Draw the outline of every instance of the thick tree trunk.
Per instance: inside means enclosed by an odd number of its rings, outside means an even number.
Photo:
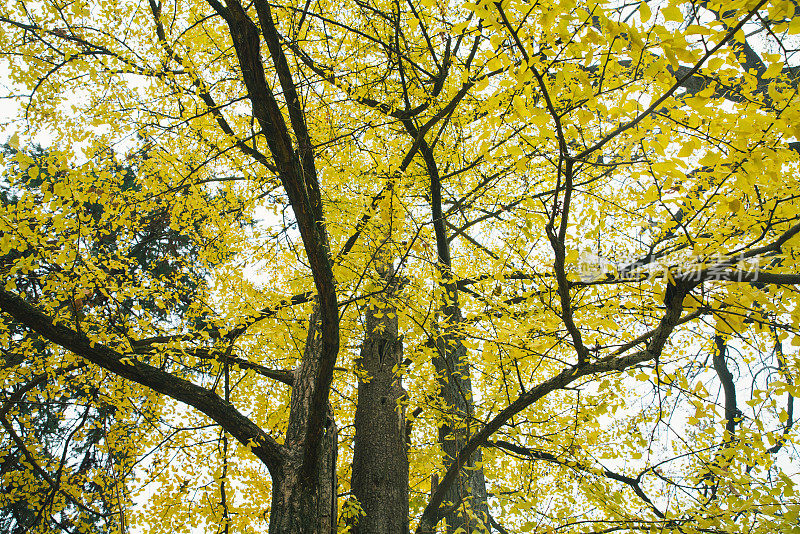
[[[406,394],[396,373],[402,361],[402,341],[398,335],[398,321],[396,308],[389,303],[387,298],[380,298],[378,307],[366,309],[366,332],[358,363],[360,374],[355,422],[355,436],[351,490],[365,513],[352,528],[353,534],[407,534],[409,528],[408,479],[408,462],[405,439],[405,418],[400,402]],[[390,263],[378,270],[387,282],[392,274]]]
[[[322,441],[322,454],[319,471],[314,480],[306,481],[300,475],[301,455],[286,462],[285,475],[279,480],[273,480],[272,501],[269,526],[269,534],[333,534],[337,531],[336,468],[337,442],[338,438],[336,426],[331,420]]]
[[[448,319],[448,323],[437,339],[437,351],[433,361],[440,387],[440,393],[449,412],[447,416],[452,423],[443,425],[439,431],[439,439],[445,455],[445,470],[449,468],[459,451],[463,448],[470,437],[469,424],[473,416],[472,399],[472,387],[465,347],[454,330],[462,319],[458,306],[447,306],[444,314]],[[487,495],[483,467],[474,468],[482,462],[481,452],[479,448],[470,458],[454,484],[449,487],[445,495],[445,501],[454,504],[461,503],[458,508],[445,515],[448,533],[453,533],[460,529],[467,533],[489,531]]]
[[[335,534],[337,525],[337,493],[336,464],[338,433],[330,406],[318,451],[310,451],[307,423],[311,411],[313,399],[311,391],[319,369],[322,346],[319,313],[315,310],[309,320],[308,336],[301,365],[294,372],[290,413],[285,445],[288,456],[282,467],[280,476],[273,478],[272,502],[269,530],[270,534]],[[319,460],[315,462],[316,470],[310,474],[305,472],[308,460],[307,455],[319,455]]]

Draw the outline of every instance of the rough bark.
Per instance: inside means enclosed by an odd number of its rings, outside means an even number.
[[[406,534],[409,529],[408,483],[409,471],[405,437],[405,417],[401,402],[406,395],[397,371],[402,361],[402,340],[398,335],[397,309],[389,301],[393,289],[391,264],[384,264],[378,271],[389,284],[386,295],[378,300],[378,306],[365,309],[366,332],[358,363],[360,373],[355,421],[355,436],[351,490],[365,513],[352,528],[353,534]]]
[[[445,307],[445,316],[449,318],[450,323],[438,337],[436,355],[433,362],[436,370],[442,398],[449,411],[448,417],[452,424],[443,424],[439,431],[439,440],[445,454],[445,469],[449,469],[458,455],[465,446],[470,437],[469,423],[473,418],[472,395],[472,386],[465,347],[454,330],[461,320],[460,308],[456,305]],[[471,455],[461,470],[457,479],[445,491],[444,502],[462,505],[445,515],[448,534],[453,533],[460,528],[469,533],[489,530],[487,496],[484,473],[482,467],[476,468],[482,464],[482,454],[479,447]]]
[[[314,480],[308,481],[301,476],[302,455],[296,454],[286,464],[285,475],[278,480],[273,479],[272,500],[269,527],[269,534],[332,534],[336,532],[336,489],[337,485],[336,472],[336,465],[338,430],[331,419],[321,442],[322,456],[319,463],[319,470]]]
[[[288,457],[279,476],[273,478],[272,505],[270,519],[270,534],[324,534],[336,532],[336,486],[336,464],[338,433],[330,406],[327,410],[327,416],[319,448],[320,456],[316,464],[316,469],[309,477],[302,468],[305,454],[304,448],[308,446],[305,431],[311,415],[313,398],[310,394],[317,376],[322,346],[319,312],[315,310],[310,318],[306,345],[301,363],[294,373],[289,419],[285,443]]]
[[[273,478],[274,489],[270,525],[270,533],[328,533],[336,530],[335,489],[336,430],[328,400],[334,367],[339,348],[339,314],[328,239],[325,228],[319,183],[315,167],[312,143],[294,81],[285,56],[269,5],[262,1],[254,2],[260,27],[251,19],[239,0],[227,0],[224,5],[218,0],[207,0],[228,25],[254,117],[266,138],[279,177],[294,212],[317,293],[315,311],[309,322],[308,338],[302,361],[294,375],[288,428],[284,445],[287,457],[280,476]],[[291,133],[272,88],[267,81],[261,50],[262,36],[279,81],[288,110]],[[297,142],[296,148],[292,142],[292,132]]]

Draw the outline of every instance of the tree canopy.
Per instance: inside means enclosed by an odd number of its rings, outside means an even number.
[[[405,533],[516,532],[798,532],[800,520],[794,398],[798,395],[800,192],[800,12],[792,0],[590,2],[394,0],[321,1],[204,0],[76,2],[16,0],[0,7],[0,60],[8,76],[2,96],[19,105],[2,161],[0,189],[0,487],[0,526],[11,532]]]

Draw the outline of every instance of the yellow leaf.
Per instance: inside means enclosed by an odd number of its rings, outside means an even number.
[[[763,76],[764,79],[768,79],[773,78],[779,75],[782,71],[784,66],[783,62],[778,61],[770,64],[764,73]]]
[[[793,35],[800,34],[800,17],[792,17],[789,22],[787,31],[789,35]]]
[[[719,69],[725,62],[724,58],[719,56],[715,56],[711,58],[706,62],[706,67],[708,70],[715,71]]]
[[[646,2],[642,2],[639,7],[639,14],[641,22],[646,22],[650,20],[652,13],[647,3]]]
[[[520,95],[514,95],[512,102],[514,109],[520,117],[526,117],[527,111],[525,104]]]
[[[685,158],[689,156],[693,153],[695,149],[695,145],[691,140],[687,140],[681,147],[680,151],[678,153],[678,157]]]
[[[679,8],[673,5],[671,5],[661,9],[661,13],[664,17],[666,21],[677,22],[683,22],[684,18],[682,13]]]

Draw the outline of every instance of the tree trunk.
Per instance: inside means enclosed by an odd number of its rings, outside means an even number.
[[[436,354],[433,361],[440,387],[440,393],[449,412],[446,416],[454,423],[442,425],[439,431],[439,440],[445,454],[445,470],[449,468],[459,451],[463,448],[470,437],[469,424],[473,417],[472,398],[472,387],[465,347],[454,330],[461,321],[461,314],[458,305],[445,307],[444,316],[449,318],[444,331],[438,337],[436,345]],[[458,508],[445,515],[448,534],[460,529],[467,533],[489,531],[487,495],[483,467],[475,468],[476,464],[481,466],[482,456],[479,448],[470,458],[454,484],[446,490],[445,501],[453,504],[462,503]]]
[[[365,513],[352,527],[353,534],[407,534],[409,528],[408,479],[408,462],[405,439],[405,418],[401,404],[405,392],[396,373],[402,361],[402,340],[398,335],[398,320],[396,310],[384,296],[377,307],[367,307],[366,312],[366,332],[358,363],[360,373],[355,421],[355,436],[351,490]],[[379,268],[380,275],[391,285],[391,263]]]
[[[433,150],[423,138],[420,142],[420,147],[430,178],[430,196],[432,217],[438,258],[437,266],[442,277],[444,293],[442,306],[436,320],[442,322],[436,337],[436,355],[433,362],[446,410],[445,417],[456,426],[445,424],[440,428],[439,439],[445,454],[444,467],[446,471],[470,437],[469,426],[473,417],[472,388],[466,351],[458,330],[462,321],[457,286],[454,282],[449,241],[445,224],[445,215],[442,210],[441,179]],[[468,460],[455,483],[446,490],[445,501],[458,508],[445,515],[448,534],[461,529],[467,533],[489,531],[487,495],[480,448]],[[418,137],[419,131],[408,120],[405,124],[411,136]]]
[[[282,467],[280,476],[273,478],[272,503],[269,528],[269,534],[335,534],[337,529],[337,495],[336,460],[338,449],[338,432],[330,405],[318,452],[308,450],[307,422],[313,400],[311,393],[313,384],[318,372],[322,341],[319,314],[316,307],[309,320],[308,336],[301,365],[294,372],[289,422],[284,446],[288,456]],[[319,454],[314,473],[304,473],[304,462],[308,461],[307,455]]]
[[[337,439],[337,428],[331,420],[322,441],[322,455],[319,472],[313,481],[307,482],[300,476],[301,458],[299,454],[287,462],[284,476],[279,480],[273,480],[272,501],[269,525],[269,534],[335,534],[337,530],[336,471]]]

